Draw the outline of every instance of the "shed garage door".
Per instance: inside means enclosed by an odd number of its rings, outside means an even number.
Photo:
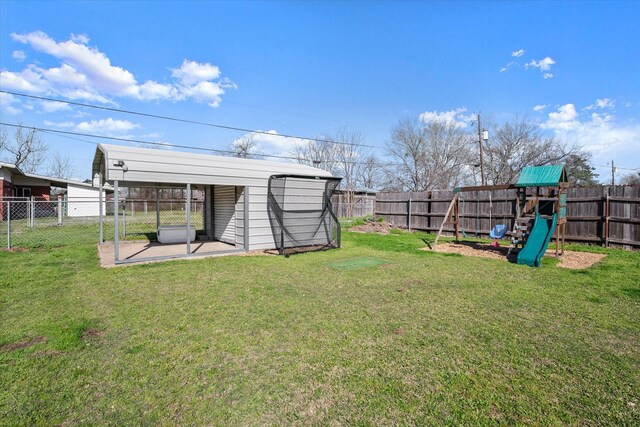
[[[231,244],[236,244],[236,232],[235,228],[236,220],[235,210],[236,202],[236,190],[235,186],[214,186],[213,190],[214,212],[214,239]]]

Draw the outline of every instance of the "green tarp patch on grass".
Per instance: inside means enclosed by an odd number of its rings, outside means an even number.
[[[368,257],[359,257],[361,258],[356,258],[337,261],[329,263],[328,264],[331,268],[339,270],[352,270],[370,267],[378,265],[387,264],[391,261],[382,260]]]

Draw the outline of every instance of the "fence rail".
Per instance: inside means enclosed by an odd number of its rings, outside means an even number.
[[[640,249],[640,186],[600,186],[602,187],[570,188],[568,192],[567,205],[567,241]],[[382,192],[377,194],[375,206],[375,216],[408,229],[435,232],[440,228],[453,195],[453,191],[434,191],[430,192]],[[494,224],[502,223],[513,229],[517,199],[515,190],[497,190],[493,191],[478,191],[461,193],[460,217],[463,233],[486,237]],[[445,226],[444,232],[453,233],[453,227]]]

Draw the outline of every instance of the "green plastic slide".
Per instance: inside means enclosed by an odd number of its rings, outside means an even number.
[[[517,264],[523,264],[531,266],[539,267],[541,259],[545,252],[555,230],[557,219],[557,214],[554,214],[551,219],[540,218],[540,214],[536,214],[533,227],[524,247],[517,255]]]

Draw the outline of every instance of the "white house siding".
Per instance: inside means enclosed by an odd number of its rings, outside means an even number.
[[[95,217],[99,216],[99,189],[97,188],[79,185],[67,184],[67,215],[70,217]],[[103,212],[106,212],[106,204],[103,193]]]

